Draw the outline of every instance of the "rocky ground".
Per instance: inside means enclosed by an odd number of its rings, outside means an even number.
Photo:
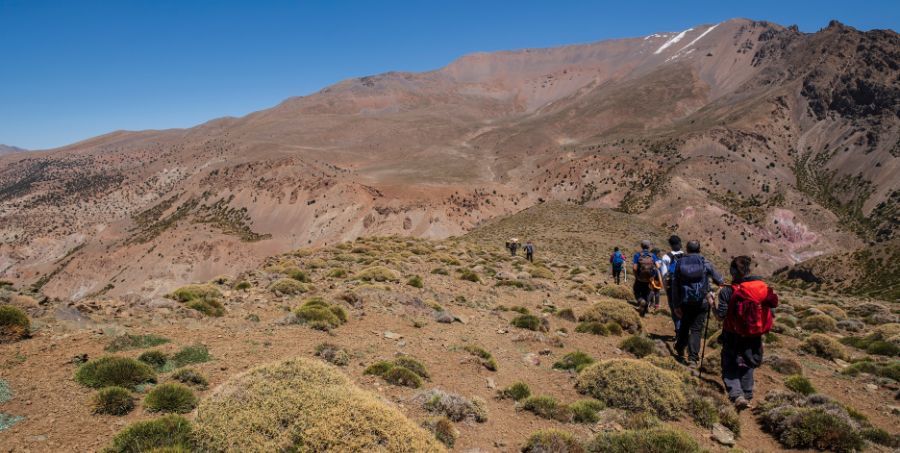
[[[627,248],[645,236],[661,242],[662,231],[619,214],[574,207],[538,207],[482,227],[467,236],[440,241],[399,238],[369,238],[325,248],[307,249],[272,257],[259,270],[218,278],[172,296],[143,302],[109,299],[88,300],[66,304],[19,294],[13,287],[2,290],[5,303],[23,308],[31,317],[31,338],[0,345],[0,380],[9,396],[0,389],[0,443],[3,451],[97,451],[108,445],[115,434],[131,423],[156,417],[141,400],[154,386],[137,386],[137,407],[125,416],[92,414],[92,399],[97,392],[73,379],[82,362],[111,354],[135,358],[151,349],[171,355],[187,346],[204,345],[210,354],[187,366],[207,378],[207,388],[193,388],[202,403],[231,378],[258,365],[300,356],[316,359],[316,347],[326,341],[347,352],[346,359],[332,359],[341,373],[418,424],[432,418],[418,395],[435,388],[484,402],[487,416],[483,423],[468,418],[451,424],[458,432],[454,451],[519,451],[535,431],[552,428],[571,433],[580,441],[631,428],[614,406],[600,411],[597,420],[580,423],[565,415],[550,420],[524,409],[525,403],[496,398],[498,391],[518,381],[528,384],[533,395],[548,395],[565,405],[588,397],[576,390],[577,372],[552,368],[566,354],[578,350],[599,361],[636,357],[621,346],[630,333],[598,335],[580,331],[578,318],[589,314],[596,303],[627,307],[634,317],[628,289],[610,284],[605,255],[614,244]],[[896,443],[900,418],[897,375],[898,309],[894,304],[784,288],[776,332],[767,339],[766,356],[781,358],[776,366],[769,362],[757,372],[757,405],[769,391],[787,391],[783,363],[794,364],[820,394],[853,409],[860,426],[880,427]],[[639,334],[650,346],[645,360],[684,376],[684,368],[671,362],[671,321],[664,310],[641,319]],[[393,385],[365,371],[372,363],[406,356],[416,358],[429,372],[419,388]],[[744,451],[771,451],[786,448],[773,434],[762,429],[759,411],[740,412],[740,434],[735,447]],[[809,352],[809,338],[816,330],[829,338],[860,337],[878,331],[892,348],[866,350],[842,344],[831,359]],[[662,417],[662,424],[688,434],[703,450],[725,451],[732,447],[721,445],[686,408],[674,417]],[[346,323],[307,319],[296,309],[315,296],[346,313]],[[504,238],[517,231],[539,245],[534,265],[503,251]],[[125,334],[158,336],[170,341],[156,346],[108,352]],[[685,375],[687,392],[720,392],[714,357],[701,381]],[[894,373],[849,375],[846,371],[865,357],[894,369]],[[468,350],[475,345],[488,352],[496,363],[494,371]],[[171,382],[178,365],[159,371],[158,383]],[[532,327],[514,320],[526,311],[538,320]],[[866,441],[865,448],[888,451],[892,448]],[[562,220],[569,226],[563,233],[551,227]],[[186,413],[188,420],[200,418],[196,410]],[[716,357],[719,350],[710,348],[707,356]]]

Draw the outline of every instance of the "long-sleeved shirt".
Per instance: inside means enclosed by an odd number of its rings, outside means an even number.
[[[704,270],[705,268],[704,278],[712,279],[718,286],[723,286],[725,282],[721,275],[718,272],[710,261],[704,259]],[[677,308],[681,305],[678,276],[676,271],[672,278],[672,283],[673,289],[672,293],[673,299],[673,308]],[[686,254],[679,259],[678,263],[680,263],[687,257],[696,254]]]

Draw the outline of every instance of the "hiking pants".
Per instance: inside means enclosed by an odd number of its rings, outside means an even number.
[[[666,285],[666,293],[667,301],[669,309],[676,333],[676,338],[678,333],[680,325],[680,319],[676,316],[673,304],[673,300],[672,291],[671,285]]]
[[[762,343],[760,337],[748,338],[741,338],[724,333],[719,337],[722,345],[721,357],[722,367],[722,378],[730,400],[734,401],[738,397],[742,396],[748,400],[753,399],[754,377],[755,366],[750,361],[755,360],[759,363],[762,359]]]
[[[683,316],[680,321],[680,325],[675,346],[676,351],[683,351],[687,345],[689,361],[698,361],[700,352],[701,337],[709,308],[706,302],[699,305],[682,305]]]
[[[529,262],[533,262],[533,252],[526,252],[526,258]]]
[[[613,277],[616,285],[620,284],[622,271],[622,266],[618,266],[618,267],[614,265],[612,271]]]
[[[633,285],[633,291],[635,299],[640,302],[642,299],[645,303],[648,299],[650,294],[650,282],[641,282],[636,279]]]

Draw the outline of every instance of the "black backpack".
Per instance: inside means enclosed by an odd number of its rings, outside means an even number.
[[[687,255],[681,257],[678,261],[675,267],[675,272],[678,284],[679,297],[682,304],[689,305],[698,305],[703,303],[709,290],[708,278],[706,272],[705,259],[700,255]]]

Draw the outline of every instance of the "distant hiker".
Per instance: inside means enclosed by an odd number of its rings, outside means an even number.
[[[671,235],[668,241],[671,248],[670,252],[661,257],[661,263],[660,270],[663,278],[663,282],[667,298],[667,301],[675,329],[676,337],[680,324],[680,320],[675,314],[672,291],[671,278],[674,274],[675,263],[685,254],[682,250],[682,241],[680,237],[676,235]]]
[[[700,254],[700,241],[692,240],[687,243],[687,253],[677,260],[672,277],[673,310],[680,320],[680,324],[675,345],[675,350],[679,360],[684,361],[684,349],[688,348],[689,355],[688,359],[690,367],[698,367],[699,361],[701,334],[709,313],[709,303],[707,299],[710,290],[709,283],[710,278],[719,286],[724,285],[724,280],[711,263]]]
[[[718,304],[715,312],[717,319],[724,322],[718,341],[722,344],[722,377],[730,398],[738,409],[747,408],[753,397],[754,371],[763,361],[763,349],[762,336],[770,330],[773,324],[773,315],[772,310],[778,306],[778,297],[770,287],[758,277],[750,275],[752,259],[746,256],[738,256],[730,263],[731,285],[722,288],[718,296]]]
[[[531,240],[527,241],[523,249],[526,254],[526,258],[529,262],[533,262],[534,248],[533,242],[532,244]]]
[[[610,262],[612,269],[612,275],[616,285],[620,284],[620,279],[623,268],[625,262],[625,258],[624,254],[620,251],[619,247],[615,247],[613,253],[610,257]]]
[[[657,276],[659,272],[656,264],[658,260],[657,256],[650,252],[651,243],[647,240],[641,241],[641,251],[634,254],[632,266],[634,272],[635,280],[633,287],[634,295],[640,309],[641,317],[645,314],[651,291],[650,286],[651,280]]]
[[[511,256],[516,256],[518,248],[519,248],[519,240],[516,238],[512,238],[507,243],[507,247],[509,250],[511,254]]]

